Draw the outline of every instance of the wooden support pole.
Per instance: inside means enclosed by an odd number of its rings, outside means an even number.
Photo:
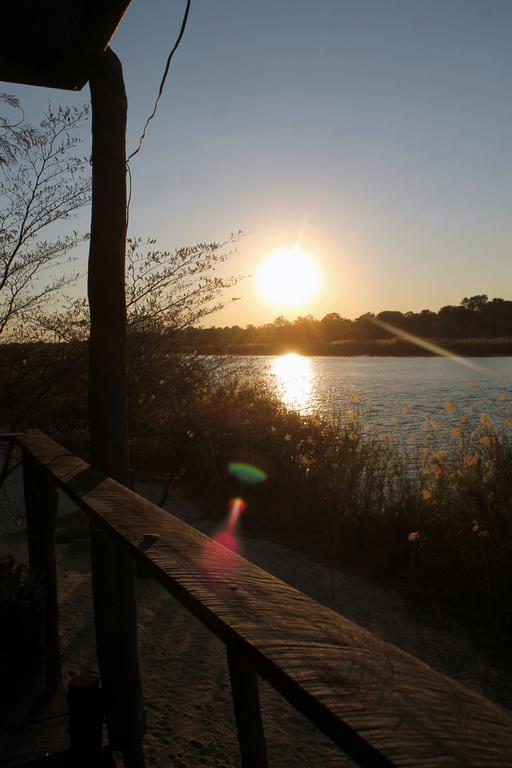
[[[92,113],[92,204],[88,275],[88,295],[90,310],[89,364],[89,399],[90,447],[92,464],[125,485],[129,484],[126,389],[126,311],[125,288],[126,214],[126,179],[125,140],[127,113],[127,102],[120,60],[107,48],[90,78]]]
[[[34,578],[41,579],[43,586],[43,623],[47,687],[49,691],[54,691],[59,687],[61,675],[58,627],[58,605],[55,542],[55,528],[58,504],[58,496],[57,487],[47,471],[30,456],[27,451],[23,451],[23,473],[29,561],[30,572]]]
[[[101,765],[102,755],[103,705],[99,678],[92,676],[78,676],[70,680],[68,687],[68,699],[70,746],[72,758],[72,764],[78,768],[90,768]]]
[[[257,675],[249,665],[239,649],[228,646],[227,650],[228,664],[238,737],[242,768],[267,768],[268,764],[263,726],[261,718]]]
[[[125,485],[129,485],[129,469],[126,400],[126,316],[125,291],[126,211],[126,138],[127,101],[120,60],[107,48],[90,77],[92,116],[92,209],[88,277],[88,292],[91,323],[89,345],[89,407],[91,464]],[[143,709],[138,657],[136,591],[136,570],[134,561],[96,527],[92,526],[92,579],[98,659],[105,704],[107,724],[111,746],[123,750],[125,766],[140,768],[144,763],[142,748],[143,726]]]

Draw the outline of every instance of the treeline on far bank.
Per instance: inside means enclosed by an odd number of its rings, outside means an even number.
[[[319,320],[310,315],[300,316],[293,322],[281,316],[262,326],[188,327],[174,332],[177,347],[183,351],[197,351],[205,353],[257,354],[278,354],[292,350],[308,354],[349,356],[354,355],[426,356],[438,354],[431,344],[418,344],[417,339],[428,340],[451,353],[469,356],[496,355],[512,355],[512,301],[499,298],[489,299],[485,294],[462,299],[458,306],[444,306],[437,313],[427,309],[417,312],[383,311],[377,314],[366,313],[353,320],[343,317],[337,313],[329,313]]]

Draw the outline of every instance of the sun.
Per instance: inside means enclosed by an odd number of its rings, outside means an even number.
[[[292,250],[276,252],[264,263],[258,274],[258,285],[263,296],[271,303],[282,306],[293,307],[303,305],[318,292],[320,285],[320,275],[314,260],[297,249]]]

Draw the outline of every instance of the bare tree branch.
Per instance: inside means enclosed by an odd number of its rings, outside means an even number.
[[[61,108],[53,110],[50,106],[39,126],[35,130],[20,120],[16,123],[4,117],[0,118],[0,156],[5,159],[0,164],[0,336],[11,335],[18,330],[20,322],[30,323],[32,313],[40,310],[41,304],[77,277],[68,273],[63,276],[48,273],[70,260],[70,251],[85,239],[78,232],[57,234],[52,240],[41,239],[42,230],[50,230],[55,223],[69,221],[90,200],[90,181],[86,159],[78,155],[80,140],[76,133],[87,119],[87,109]],[[13,109],[20,109],[16,98],[0,94],[0,102]]]

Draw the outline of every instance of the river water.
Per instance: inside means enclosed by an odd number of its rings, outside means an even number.
[[[263,376],[286,405],[305,414],[320,412],[325,415],[342,414],[350,410],[360,412],[368,431],[402,438],[416,432],[429,423],[442,433],[467,419],[469,424],[486,423],[489,418],[498,426],[508,426],[512,421],[512,357],[476,358],[407,357],[401,358],[379,357],[307,357],[293,354],[276,357],[253,357],[253,364],[258,375]]]

